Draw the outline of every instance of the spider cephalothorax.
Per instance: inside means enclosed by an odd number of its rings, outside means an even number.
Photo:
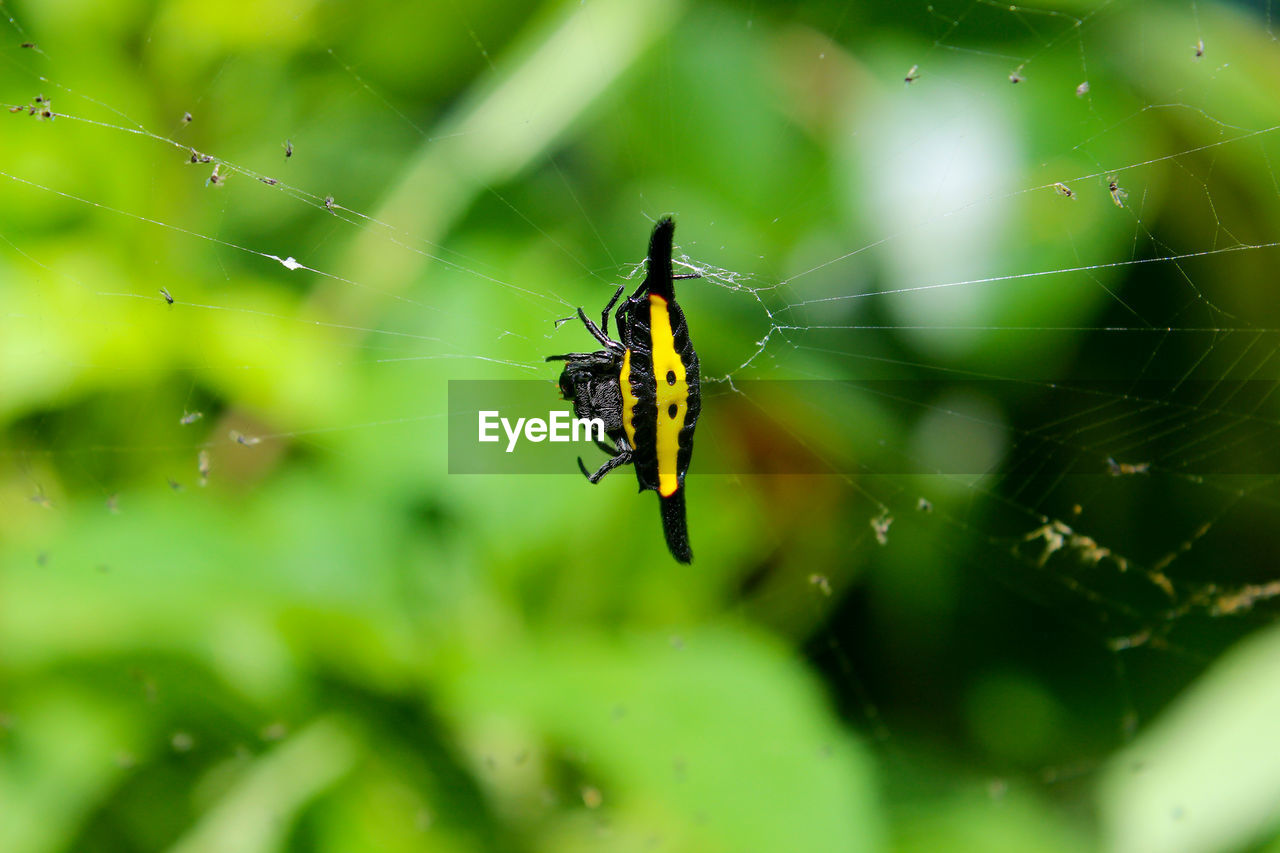
[[[693,433],[700,410],[699,360],[689,338],[685,317],[674,296],[673,280],[693,278],[697,275],[673,275],[672,262],[673,220],[666,216],[655,225],[650,240],[646,277],[637,290],[618,307],[615,317],[619,341],[608,336],[609,313],[621,297],[626,285],[619,287],[602,312],[599,327],[579,307],[578,318],[603,348],[595,352],[548,356],[548,361],[566,361],[559,383],[563,396],[573,402],[576,417],[601,419],[614,446],[596,442],[610,457],[595,473],[588,473],[580,458],[579,465],[592,484],[623,464],[633,464],[640,488],[658,491],[667,546],[678,561],[691,561],[685,514],[684,483],[691,456]]]

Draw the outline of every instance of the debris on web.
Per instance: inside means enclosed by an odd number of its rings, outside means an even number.
[[[1052,520],[1024,535],[1022,542],[1040,545],[1038,554],[1032,551],[1034,561],[1037,566],[1044,567],[1055,554],[1061,553],[1070,555],[1082,563],[1097,565],[1107,559],[1121,572],[1128,571],[1130,564],[1127,559],[1098,544],[1092,537],[1079,533],[1060,520]]]
[[[1220,593],[1213,596],[1209,609],[1211,614],[1215,616],[1232,615],[1246,612],[1252,609],[1259,603],[1280,597],[1280,580],[1274,580],[1267,583],[1246,585],[1234,590]]]
[[[870,525],[873,531],[877,543],[882,546],[887,545],[889,540],[888,537],[889,529],[895,519],[891,516],[886,508],[881,513],[870,520]]]
[[[1127,476],[1150,473],[1151,465],[1149,462],[1140,462],[1136,463],[1128,462],[1119,462],[1109,456],[1105,461],[1109,475],[1115,477]]]
[[[229,438],[234,442],[243,446],[250,447],[258,445],[263,440],[259,437],[246,435],[236,430],[229,431]]]

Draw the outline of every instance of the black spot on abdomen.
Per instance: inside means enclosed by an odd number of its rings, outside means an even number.
[[[668,409],[668,413],[669,417],[673,419],[676,418],[679,408],[677,403],[671,403]]]
[[[672,386],[675,385],[677,378],[675,372],[669,370],[666,377],[667,384]]]

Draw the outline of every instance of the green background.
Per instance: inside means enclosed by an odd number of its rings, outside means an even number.
[[[596,0],[563,3],[105,2],[3,2],[0,128],[0,850],[941,851],[1278,849],[1280,718],[1275,628],[1277,476],[1275,241],[1280,240],[1280,54],[1267,10],[1209,3],[766,3]],[[559,405],[547,354],[590,346],[582,329],[554,323],[582,304],[593,314],[642,259],[652,220],[674,213],[678,258],[705,274],[680,288],[709,395],[688,486],[694,565],[679,566],[664,552],[654,497],[636,494],[627,471],[588,487],[565,452],[565,475],[449,476],[445,392],[449,379],[545,379],[549,406]],[[908,401],[839,385],[828,398],[759,399],[733,385],[744,379],[897,379],[916,389]],[[1054,382],[1168,380],[1144,398],[1119,389],[1066,409]],[[1222,380],[1264,383],[1244,417],[1223,420]],[[966,458],[991,475],[946,478],[892,474],[922,467]],[[853,474],[797,477],[795,452]],[[777,470],[777,476],[698,475],[698,460],[717,470]],[[36,96],[52,102],[52,121],[28,114]],[[1110,477],[1106,458],[1150,469]]]

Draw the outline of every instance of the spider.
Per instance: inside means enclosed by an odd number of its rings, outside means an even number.
[[[651,233],[645,280],[618,308],[615,315],[619,341],[608,337],[609,314],[624,293],[625,285],[619,286],[603,310],[599,327],[579,308],[576,316],[603,348],[592,353],[572,353],[548,356],[546,361],[565,361],[558,385],[564,398],[573,402],[576,418],[600,418],[613,445],[600,441],[595,442],[610,457],[592,474],[579,457],[579,468],[593,485],[618,466],[633,464],[640,490],[657,490],[667,546],[677,561],[687,564],[692,559],[687,530],[684,491],[685,476],[691,459],[693,434],[700,411],[699,360],[689,337],[685,317],[674,296],[673,280],[699,278],[699,274],[672,274],[673,220],[668,216],[659,220]]]

